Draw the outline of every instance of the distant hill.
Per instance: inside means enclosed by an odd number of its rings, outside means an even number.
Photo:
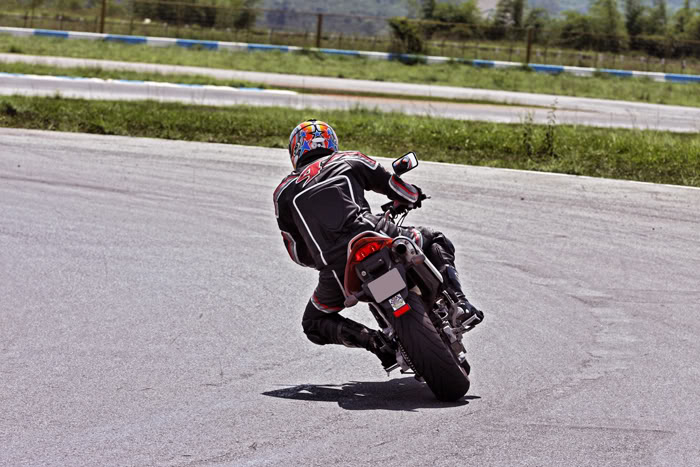
[[[368,16],[380,16],[384,17],[401,16],[413,17],[419,14],[418,10],[421,0],[337,0],[331,3],[310,3],[305,0],[262,0],[260,7],[270,9],[281,9],[314,12],[348,14]],[[487,12],[496,6],[499,0],[476,0],[482,12]],[[463,3],[459,0],[437,0],[456,4]]]
[[[551,14],[556,15],[563,11],[572,10],[582,12],[586,12],[591,2],[590,0],[528,0],[530,8],[534,8],[538,7],[547,9]],[[667,4],[669,9],[669,13],[675,11],[683,6],[684,0],[667,0]],[[651,5],[651,0],[647,0],[644,4]],[[620,2],[620,8],[622,11],[622,2]]]
[[[314,13],[333,13],[363,16],[380,16],[384,17],[399,16],[414,17],[419,14],[418,7],[422,1],[418,0],[337,0],[333,2],[321,3],[310,3],[306,0],[261,0],[260,7],[269,9],[299,11]],[[570,10],[586,12],[592,0],[528,0],[528,8],[545,8],[551,15],[555,16],[563,11]],[[485,17],[493,12],[499,0],[476,0]],[[683,0],[667,0],[670,14],[683,6]],[[451,3],[461,3],[460,0],[445,0]],[[700,7],[700,0],[695,0],[696,4]],[[646,0],[647,4],[651,5],[651,0]]]
[[[330,13],[345,14],[367,16],[380,16],[384,17],[399,16],[412,16],[414,12],[410,6],[410,2],[406,0],[336,0],[332,2],[309,2],[305,0],[263,0],[260,4],[261,8],[272,9],[289,10],[318,13]]]
[[[337,0],[333,2],[321,3],[310,3],[306,0],[263,0],[259,5],[263,8],[328,13],[352,14],[353,15],[390,17],[395,16],[413,16],[417,14],[416,5],[420,4],[420,0]],[[530,8],[538,7],[547,9],[552,15],[556,15],[565,10],[572,10],[586,12],[591,0],[528,0]],[[477,0],[481,11],[487,14],[495,8],[499,0]],[[671,12],[681,8],[684,0],[666,0]],[[447,0],[451,3],[460,3],[460,0]],[[651,4],[651,0],[647,0],[646,4]]]

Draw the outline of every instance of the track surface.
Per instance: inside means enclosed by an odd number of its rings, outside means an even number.
[[[180,87],[154,83],[143,84],[56,79],[0,76],[0,94],[53,95],[58,92],[67,97],[98,99],[147,99],[182,102],[204,105],[249,105],[352,110],[358,106],[392,112],[467,120],[474,120],[504,123],[520,123],[530,114],[534,123],[547,124],[549,119],[549,107],[556,105],[556,122],[603,127],[632,128],[694,133],[700,131],[700,108],[651,104],[621,101],[441,86],[255,72],[87,59],[0,54],[0,62],[21,62],[64,67],[96,68],[170,74],[188,74],[210,76],[218,79],[239,80],[275,86],[343,94],[347,92],[383,94],[402,98],[282,93],[267,93],[244,91],[226,87]],[[410,96],[493,102],[507,105],[474,104],[410,99]]]
[[[438,404],[426,388],[408,377],[386,378],[372,355],[361,350],[311,345],[301,333],[300,316],[314,285],[314,271],[297,268],[286,256],[275,223],[270,194],[289,168],[284,151],[234,146],[0,129],[0,465],[156,465],[179,466],[226,465],[452,465],[691,466],[700,458],[700,372],[696,363],[700,348],[700,190],[608,180],[425,163],[406,177],[434,196],[411,220],[444,230],[458,246],[458,263],[473,302],[489,311],[485,323],[468,337],[474,381],[468,398],[457,404]],[[369,323],[367,310],[356,306],[347,314]]]

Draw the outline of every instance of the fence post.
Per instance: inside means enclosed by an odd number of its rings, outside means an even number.
[[[527,39],[526,58],[525,65],[529,64],[531,60],[531,53],[532,45],[534,37],[534,31],[532,28],[528,28]]]
[[[323,14],[318,13],[317,16],[316,40],[316,48],[321,48],[322,32],[323,18]]]
[[[100,28],[99,32],[103,34],[105,31],[105,20],[106,12],[107,0],[102,0],[101,12],[100,19]]]

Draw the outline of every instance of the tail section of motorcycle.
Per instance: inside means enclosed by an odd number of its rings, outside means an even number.
[[[397,237],[354,265],[355,271],[362,282],[362,292],[354,295],[365,299],[370,298],[374,303],[371,309],[386,336],[394,343],[398,362],[403,372],[413,371],[418,379],[424,379],[439,400],[451,401],[460,398],[469,390],[468,374],[470,370],[462,340],[462,330],[450,327],[449,320],[456,306],[442,286],[442,277],[413,241],[405,237]]]

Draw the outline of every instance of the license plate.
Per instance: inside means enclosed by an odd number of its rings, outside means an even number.
[[[407,286],[398,269],[394,268],[368,284],[369,289],[376,302],[382,302],[401,291]]]

